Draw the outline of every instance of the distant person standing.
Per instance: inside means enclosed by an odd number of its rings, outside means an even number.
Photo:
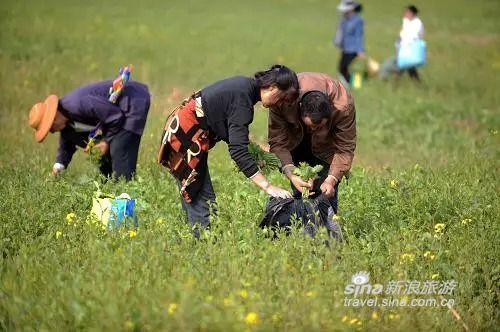
[[[360,14],[362,8],[361,4],[355,1],[344,0],[338,5],[337,10],[344,15],[343,16],[337,28],[334,41],[335,46],[341,49],[341,57],[339,63],[338,69],[344,80],[350,84],[351,76],[349,71],[349,67],[356,57],[365,58],[364,37],[364,22]]]
[[[395,44],[398,51],[402,47],[404,47],[419,40],[423,40],[424,34],[424,25],[418,16],[419,10],[413,5],[409,5],[404,10],[402,26],[399,35],[399,37]],[[397,65],[397,57],[393,57],[385,61],[381,73],[381,78],[387,78],[391,72],[395,72],[400,76],[406,71],[413,80],[420,82],[420,77],[416,67],[412,67],[401,70]]]

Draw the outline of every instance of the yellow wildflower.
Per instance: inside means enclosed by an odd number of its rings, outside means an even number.
[[[76,218],[76,214],[72,212],[66,215],[66,219],[68,224],[73,224],[71,223],[75,222]]]
[[[344,324],[345,323],[349,320],[349,317],[345,315],[344,315],[341,320]]]
[[[380,318],[378,313],[375,311],[373,311],[371,315],[372,320],[379,320],[379,318]]]
[[[350,320],[349,323],[350,325],[357,324],[359,320],[356,318],[354,318]]]
[[[446,226],[444,223],[439,223],[434,225],[434,229],[435,233],[443,233]]]
[[[247,299],[248,297],[248,292],[244,289],[242,289],[238,291],[238,295],[243,299]]]
[[[392,179],[389,184],[389,187],[393,189],[396,189],[398,187],[399,183],[397,180],[393,179]]]
[[[315,293],[311,291],[309,291],[305,293],[305,296],[308,297],[314,297],[315,295]]]
[[[392,314],[392,313],[388,315],[388,318],[391,320],[399,319],[400,317],[400,315],[398,314]]]
[[[173,315],[176,310],[177,310],[178,306],[176,303],[170,303],[168,307],[168,311],[167,309],[169,315]]]
[[[133,238],[137,236],[137,231],[133,230],[129,230],[128,232],[129,238]]]
[[[228,307],[229,306],[233,303],[232,302],[230,298],[224,298],[223,301],[224,306]]]
[[[251,312],[247,314],[245,318],[245,323],[248,325],[252,325],[250,326],[256,325],[259,323],[259,319],[258,314],[254,312]]]
[[[58,239],[63,235],[63,232],[61,231],[56,231],[55,235],[57,240]]]
[[[436,274],[432,274],[431,279],[435,280],[439,278],[440,276],[440,274],[438,273],[434,273]]]
[[[127,320],[126,322],[125,320],[124,326],[126,330],[133,330],[134,326],[134,324],[131,320]]]
[[[407,253],[400,255],[400,264],[409,263],[414,261],[415,257],[415,255],[413,254]]]
[[[435,259],[435,255],[430,251],[426,251],[423,256],[426,258],[431,259],[429,260],[433,260]]]
[[[466,219],[464,219],[460,222],[464,225],[467,225],[472,222],[472,220],[468,218]]]
[[[156,225],[161,226],[159,225],[164,225],[166,223],[164,219],[160,218],[159,217],[156,221]]]

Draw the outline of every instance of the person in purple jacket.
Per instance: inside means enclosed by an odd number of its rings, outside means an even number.
[[[35,138],[37,142],[41,143],[49,133],[60,132],[59,145],[55,162],[52,169],[52,174],[58,174],[68,167],[73,155],[79,147],[85,148],[92,134],[97,131],[102,132],[102,138],[94,147],[102,156],[100,166],[101,173],[107,177],[113,175],[117,178],[122,177],[130,181],[135,173],[140,142],[150,105],[150,94],[146,85],[130,80],[123,89],[122,93],[115,104],[109,101],[109,91],[114,81],[109,80],[86,85],[73,90],[60,99],[54,95],[48,96],[45,101],[34,105],[29,113],[29,125],[35,129]]]

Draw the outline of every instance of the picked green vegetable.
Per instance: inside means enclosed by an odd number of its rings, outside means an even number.
[[[254,142],[249,142],[248,149],[249,153],[253,156],[262,172],[267,173],[273,170],[279,170],[281,164],[279,158],[274,154],[266,151],[261,148],[258,144]]]
[[[301,162],[298,167],[296,167],[292,173],[300,177],[303,181],[307,182],[312,179],[313,180],[317,178],[318,174],[322,171],[323,167],[322,165],[317,165],[313,167],[312,167],[305,162]],[[303,192],[302,193],[302,198],[304,199],[308,199],[310,190],[308,188],[304,188]]]

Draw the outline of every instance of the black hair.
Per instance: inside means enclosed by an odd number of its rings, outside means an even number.
[[[418,11],[419,12],[416,6],[412,5],[409,5],[405,8],[408,10],[414,14],[414,15],[418,15]]]
[[[256,83],[259,88],[266,88],[274,84],[282,91],[290,91],[298,95],[299,85],[297,76],[295,72],[289,68],[283,65],[273,65],[270,69],[263,71],[258,72],[254,75]]]
[[[363,4],[357,4],[355,8],[354,7],[354,12],[359,13],[361,13],[363,8],[362,5]]]
[[[300,103],[300,109],[302,117],[309,117],[314,124],[319,124],[325,118],[329,118],[331,114],[332,108],[328,96],[322,92],[318,91],[310,91],[303,96]]]

